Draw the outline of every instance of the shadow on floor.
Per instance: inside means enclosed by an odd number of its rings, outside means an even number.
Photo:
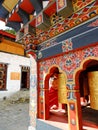
[[[49,120],[51,121],[55,121],[64,123],[68,123],[68,117],[67,113],[63,110],[55,110],[53,111],[54,110],[50,111],[50,116]]]
[[[93,110],[95,109],[90,108],[90,106],[89,106],[82,108],[82,110],[83,124],[86,126],[90,126],[91,127],[98,128],[98,110]]]

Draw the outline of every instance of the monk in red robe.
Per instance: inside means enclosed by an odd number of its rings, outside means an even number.
[[[50,78],[50,84],[49,97],[49,108],[52,109],[57,109],[58,107],[58,76],[59,75],[55,74]]]

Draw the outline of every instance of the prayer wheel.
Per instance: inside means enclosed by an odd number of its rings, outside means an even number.
[[[66,104],[67,102],[67,94],[66,83],[66,79],[64,74],[62,72],[60,75],[59,73],[58,79],[59,77],[58,86],[58,102],[61,103]]]
[[[94,110],[98,110],[98,71],[91,71],[93,72],[88,72],[88,79],[90,94],[90,102],[91,108],[96,109]]]

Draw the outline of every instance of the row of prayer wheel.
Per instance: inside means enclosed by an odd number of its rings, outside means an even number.
[[[88,78],[89,93],[90,97],[90,107],[93,109],[98,110],[98,71],[92,71],[88,72],[87,78]],[[64,74],[59,74],[59,81],[58,86],[59,84],[58,91],[58,97],[59,103],[65,103],[63,104],[67,103],[67,90],[65,86],[66,86],[66,78]],[[88,89],[88,87],[85,88]]]
[[[91,71],[93,72],[88,72],[88,80],[90,95],[90,104],[91,108],[96,109],[94,110],[98,110],[98,71]]]

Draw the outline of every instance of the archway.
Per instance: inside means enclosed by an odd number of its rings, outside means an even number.
[[[52,66],[49,70],[49,73],[46,75],[45,80],[45,119],[48,119],[48,121],[51,117],[52,114],[52,119],[56,118],[55,119],[56,121],[56,119],[61,122],[65,122],[67,121],[67,122],[69,121],[65,119],[63,118],[67,118],[67,96],[66,92],[67,94],[66,87],[66,76],[64,72],[59,69],[60,68],[56,66]],[[58,119],[57,117],[58,115]],[[53,117],[54,115],[54,118]]]
[[[86,59],[84,63],[84,60],[82,63],[82,67],[77,72],[75,77],[76,83],[79,87],[80,93],[80,101],[81,105],[82,113],[83,126],[85,127],[90,126],[88,127],[98,128],[98,119],[97,121],[98,115],[98,60],[93,58],[89,59]],[[96,89],[95,87],[96,84]]]

